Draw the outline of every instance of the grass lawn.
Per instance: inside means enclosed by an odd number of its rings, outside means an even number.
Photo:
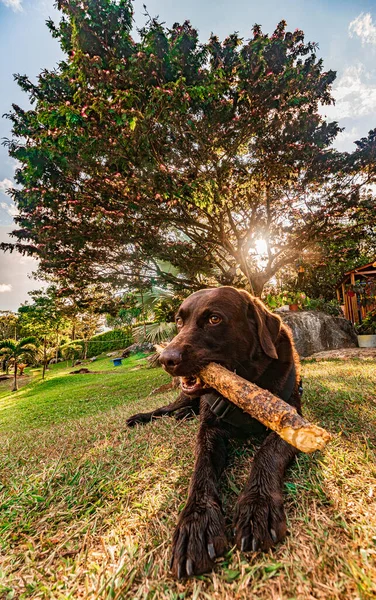
[[[232,547],[211,575],[177,583],[169,575],[170,542],[179,511],[183,508],[192,469],[197,420],[179,423],[167,418],[129,430],[125,426],[126,416],[168,402],[174,395],[148,396],[152,390],[168,380],[160,369],[148,369],[141,355],[126,360],[116,369],[107,357],[88,366],[98,374],[70,375],[66,364],[55,365],[43,383],[38,372],[16,393],[9,393],[10,382],[0,385],[0,598],[99,599],[214,599],[223,600],[361,599],[376,598],[376,361],[345,361],[307,362],[303,365],[305,414],[334,433],[332,442],[323,452],[301,456],[289,471],[285,487],[285,501],[290,533],[286,541],[269,554],[241,553]],[[231,509],[249,471],[254,449],[252,443],[231,446],[231,460],[223,478],[223,497],[230,530]]]

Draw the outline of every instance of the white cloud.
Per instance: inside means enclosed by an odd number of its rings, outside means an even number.
[[[12,292],[12,285],[10,284],[0,284],[0,293]]]
[[[10,8],[15,12],[20,12],[23,10],[22,5],[22,0],[1,0],[5,6]]]
[[[376,45],[376,27],[373,23],[372,17],[370,13],[362,13],[349,24],[349,33],[350,37],[358,36],[361,40],[363,45],[367,44],[367,43]]]
[[[4,193],[10,188],[13,187],[13,184],[11,180],[7,178],[0,180],[0,191]]]
[[[12,204],[10,205],[4,202],[1,202],[0,204],[0,208],[1,208],[7,212],[11,217],[18,215],[18,209]]]
[[[12,217],[16,216],[19,212],[13,203],[10,198],[6,201],[0,202],[0,208],[7,212],[6,213]],[[6,178],[0,181],[0,193],[6,194],[7,190],[13,187],[13,183],[10,179]]]
[[[335,140],[334,145],[338,150],[345,151],[351,151],[355,149],[353,145],[355,141],[359,139],[361,135],[357,127],[352,127],[351,129],[347,129],[343,131],[338,134]]]
[[[335,99],[335,106],[324,106],[321,111],[330,119],[357,118],[376,114],[376,82],[372,80],[370,73],[367,72],[363,64],[359,63],[358,64],[347,67],[339,78],[333,90],[333,95]]]

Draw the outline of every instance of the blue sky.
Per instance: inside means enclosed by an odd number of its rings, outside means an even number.
[[[326,67],[337,71],[337,79],[334,87],[335,107],[326,107],[323,113],[331,120],[337,120],[346,130],[339,136],[336,146],[342,150],[352,150],[354,141],[367,134],[370,129],[376,127],[376,0],[283,0],[226,0],[192,0],[188,2],[181,0],[136,0],[134,4],[136,25],[141,26],[144,21],[142,5],[146,3],[149,14],[160,17],[168,25],[187,19],[198,29],[202,40],[206,40],[212,31],[222,38],[235,30],[247,39],[255,22],[261,24],[264,31],[271,32],[281,19],[286,19],[289,29],[302,28],[308,40],[317,42]],[[52,39],[45,25],[48,16],[58,21],[59,15],[51,0],[0,0],[0,137],[5,138],[10,136],[10,124],[2,115],[10,110],[12,102],[26,108],[28,104],[26,95],[19,90],[13,80],[13,73],[26,74],[33,78],[44,68],[52,68],[62,55],[56,40]],[[0,310],[16,310],[27,298],[27,291],[41,286],[27,276],[37,267],[34,260],[16,255],[2,254],[0,258]],[[4,192],[12,185],[15,164],[8,156],[5,148],[0,146],[0,241],[4,240],[12,226],[14,210],[10,199]]]

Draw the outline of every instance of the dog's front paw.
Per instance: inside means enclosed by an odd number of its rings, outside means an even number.
[[[225,523],[221,508],[217,502],[209,500],[205,503],[190,501],[181,514],[173,537],[172,554],[170,566],[175,577],[179,579],[201,574],[210,571],[213,567],[215,558],[223,555],[227,545],[227,540],[225,532]]]
[[[128,427],[132,427],[136,425],[137,424],[144,424],[149,422],[153,419],[150,413],[139,413],[134,415],[133,415],[126,420],[126,424]]]
[[[266,551],[279,542],[285,537],[287,529],[286,522],[286,518],[281,494],[265,495],[264,497],[257,493],[249,493],[245,492],[239,498],[236,506],[234,519],[235,541],[239,549],[246,551],[250,550],[255,551],[259,550]]]
[[[196,415],[195,411],[190,407],[188,406],[189,407],[184,407],[175,412],[174,415],[175,419],[180,421],[181,420],[189,420],[193,419]]]

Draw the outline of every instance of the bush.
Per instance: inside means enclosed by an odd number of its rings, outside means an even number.
[[[314,299],[308,299],[307,307],[304,307],[308,310],[314,310],[323,312],[332,316],[344,316],[339,302],[336,300],[327,300],[323,298],[312,298]]]
[[[103,353],[125,348],[133,343],[133,338],[129,331],[125,329],[115,329],[95,336],[89,341],[88,346],[87,359]],[[73,344],[82,346],[82,352],[84,349],[84,340],[74,340]]]
[[[268,294],[264,300],[266,304],[272,311],[284,305],[297,304],[300,309],[306,308],[309,299],[304,292],[298,291],[283,291],[278,294]]]
[[[366,316],[361,323],[355,324],[355,328],[358,335],[376,335],[376,309],[372,309]]]

